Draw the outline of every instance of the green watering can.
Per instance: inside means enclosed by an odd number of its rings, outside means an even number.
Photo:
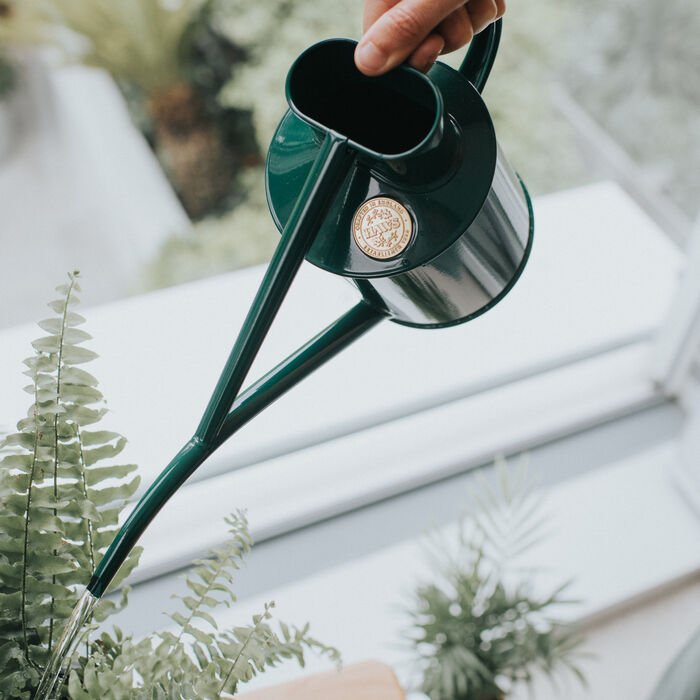
[[[427,75],[404,65],[381,77],[366,77],[353,65],[355,42],[343,39],[327,40],[310,47],[294,62],[285,85],[290,108],[278,127],[268,155],[266,177],[269,207],[282,236],[195,435],[179,452],[137,504],[93,575],[87,590],[99,599],[137,540],[164,504],[213,451],[268,405],[383,319],[414,327],[437,328],[466,322],[491,308],[511,290],[526,264],[532,241],[533,217],[527,190],[499,151],[491,118],[480,94],[495,58],[502,26],[500,20],[475,38],[459,71],[438,62]],[[242,393],[242,384],[303,260],[351,281],[362,295],[358,304]]]
[[[293,64],[285,84],[290,109],[281,121],[270,148],[265,172],[269,207],[282,236],[196,432],[138,502],[95,571],[46,669],[36,698],[50,698],[64,660],[71,652],[79,629],[152,519],[206,458],[263,409],[383,319],[418,328],[438,328],[463,323],[487,311],[506,295],[522,273],[532,245],[533,215],[527,191],[501,153],[489,114],[481,96],[498,48],[502,26],[500,20],[475,38],[459,71],[437,62],[427,75],[404,65],[381,77],[365,77],[354,66],[355,42],[343,39],[324,40],[305,51]],[[347,279],[361,292],[360,302],[242,393],[243,382],[303,260]]]

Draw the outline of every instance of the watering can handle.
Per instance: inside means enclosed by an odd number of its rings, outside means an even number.
[[[483,91],[495,60],[501,37],[503,20],[499,19],[473,38],[465,58],[460,67],[459,72],[467,78],[480,93]]]

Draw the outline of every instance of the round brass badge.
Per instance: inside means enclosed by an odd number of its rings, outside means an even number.
[[[352,229],[355,242],[365,254],[375,259],[388,259],[399,255],[408,245],[411,239],[413,231],[413,222],[407,209],[398,202],[390,198],[384,197],[375,197],[362,204],[355,213],[352,224]]]

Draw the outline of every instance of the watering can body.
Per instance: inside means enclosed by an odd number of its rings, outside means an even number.
[[[327,208],[305,259],[324,270],[348,278],[358,287],[366,302],[396,323],[423,328],[443,327],[465,322],[488,310],[508,293],[524,269],[532,243],[533,215],[527,191],[498,146],[493,124],[480,92],[478,69],[489,69],[496,49],[491,45],[491,55],[469,56],[463,73],[438,62],[426,76],[404,66],[380,78],[366,78],[354,67],[354,41],[334,38],[312,46],[297,59],[287,78],[287,95],[290,108],[279,125],[268,154],[266,173],[267,200],[275,223],[283,231],[325,138],[334,133],[347,138],[352,160]]]

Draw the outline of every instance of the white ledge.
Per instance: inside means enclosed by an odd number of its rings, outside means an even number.
[[[142,540],[146,550],[132,582],[146,580],[183,567],[221,541],[225,534],[218,524],[236,507],[244,503],[257,542],[489,462],[497,453],[512,454],[654,404],[660,400],[647,376],[648,346],[642,343],[614,352],[387,423],[258,464],[243,470],[185,486],[160,514]]]
[[[682,256],[616,184],[603,183],[535,199],[536,235],[531,261],[520,282],[500,305],[473,322],[444,331],[416,331],[385,322],[268,409],[227,444],[195,476],[206,481],[192,482],[157,518],[145,541],[148,546],[141,577],[169,570],[208,547],[222,515],[238,507],[247,507],[258,539],[488,461],[497,452],[514,451],[633,410],[658,400],[648,378],[646,340],[662,322],[675,289]],[[192,434],[264,270],[254,268],[87,310],[88,326],[101,357],[92,367],[112,408],[109,425],[130,438],[124,460],[139,463],[145,487]],[[356,293],[348,283],[305,265],[260,354],[252,375],[268,368],[356,301]],[[37,332],[33,325],[0,331],[0,429],[8,427],[27,411],[20,364]],[[379,358],[391,358],[391,372],[365,372]],[[234,475],[227,471],[252,464]]]
[[[536,230],[532,258],[521,280],[503,302],[473,322],[442,331],[419,331],[385,322],[260,415],[215,455],[196,477],[263,460],[458,398],[636,341],[649,335],[661,322],[676,287],[681,255],[659,230],[615,184],[603,183],[535,199]],[[194,431],[264,270],[257,267],[85,310],[94,347],[101,356],[91,367],[109,401],[111,426],[130,438],[125,459],[139,464],[145,483],[153,479]],[[304,266],[263,347],[251,378],[273,365],[357,300],[356,291],[344,281],[308,265]],[[35,325],[0,331],[0,429],[12,426],[27,408],[21,362],[30,352],[30,341],[38,335]],[[391,358],[391,372],[364,371],[382,357]]]

